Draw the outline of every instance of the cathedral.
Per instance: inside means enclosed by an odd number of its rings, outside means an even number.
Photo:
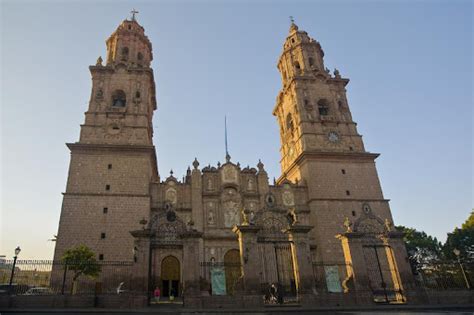
[[[272,112],[280,129],[281,176],[271,184],[261,160],[255,167],[243,167],[228,156],[215,166],[204,166],[195,158],[181,181],[172,174],[164,178],[159,175],[153,136],[152,117],[157,108],[152,60],[152,44],[134,16],[122,22],[106,41],[107,53],[105,60],[99,57],[95,65],[89,67],[92,78],[92,90],[79,141],[67,144],[71,154],[68,177],[61,210],[55,260],[60,260],[66,250],[81,245],[89,246],[99,262],[121,261],[131,263],[129,290],[149,296],[156,287],[160,287],[163,297],[173,296],[183,298],[185,305],[205,306],[206,301],[227,297],[242,306],[253,306],[268,303],[269,288],[277,288],[286,301],[310,305],[322,305],[330,299],[349,303],[355,299],[368,304],[376,302],[405,303],[412,278],[401,233],[395,231],[388,199],[384,198],[374,162],[379,154],[366,151],[350,110],[345,88],[349,81],[336,70],[332,73],[324,66],[324,53],[320,43],[292,22],[277,64],[283,83]]]

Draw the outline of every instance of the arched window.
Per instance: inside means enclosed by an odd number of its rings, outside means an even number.
[[[291,113],[289,113],[286,118],[286,127],[288,131],[292,132],[294,128],[293,118],[292,117]]]
[[[329,113],[329,104],[327,100],[326,99],[322,99],[318,101],[318,107],[320,116],[327,116]]]
[[[121,50],[121,54],[122,60],[127,60],[128,58],[129,51],[128,47],[123,47]]]
[[[296,69],[300,70],[301,69],[300,65],[298,61],[297,60],[294,64]]]
[[[311,68],[314,64],[314,61],[312,57],[309,57],[309,65]]]
[[[135,98],[140,98],[141,95],[139,91],[136,91]]]
[[[143,55],[140,51],[139,53],[138,51],[137,58],[139,61],[143,60]]]
[[[115,107],[125,107],[126,105],[126,95],[124,91],[122,90],[116,90],[112,95],[112,106]]]

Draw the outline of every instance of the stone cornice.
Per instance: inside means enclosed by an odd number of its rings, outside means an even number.
[[[90,151],[96,151],[100,150],[102,151],[119,152],[128,151],[130,152],[151,153],[155,156],[155,147],[152,145],[131,145],[127,144],[123,145],[123,144],[118,145],[112,144],[103,144],[85,143],[81,143],[78,142],[74,143],[66,143],[67,147],[73,152],[81,151],[85,152]]]
[[[343,151],[333,151],[335,152],[327,151],[305,151],[298,156],[291,164],[287,169],[277,180],[277,184],[279,184],[286,179],[286,174],[290,172],[294,168],[298,166],[305,161],[303,159],[308,159],[332,161],[345,161],[349,160],[353,162],[375,162],[375,159],[381,154],[375,153],[365,152]]]
[[[112,152],[127,152],[132,154],[141,153],[150,153],[152,160],[152,178],[149,180],[154,180],[155,178],[159,178],[157,163],[156,153],[154,145],[138,145],[124,144],[126,145],[106,144],[82,143],[77,142],[75,143],[66,143],[67,147],[70,149],[71,153],[75,152],[82,153],[89,153],[87,154],[96,153],[101,151]]]
[[[235,225],[232,229],[233,232],[236,233],[256,233],[261,230],[261,228],[260,226],[250,225]]]
[[[307,233],[314,228],[312,227],[314,226],[306,225],[294,225],[292,226],[286,230],[286,232],[291,234],[296,233]]]
[[[91,73],[98,72],[108,72],[113,73],[117,70],[114,64],[109,64],[111,65],[104,65],[106,66],[100,65],[90,65],[89,68],[91,72]],[[132,67],[126,66],[128,72],[147,73],[153,75],[153,71],[151,68],[147,67]]]
[[[309,200],[308,198],[308,203],[314,201],[353,201],[372,202],[390,202],[390,199],[373,199],[355,198],[310,198]]]
[[[138,197],[151,198],[151,194],[137,194],[117,193],[87,193],[67,192],[63,192],[62,195],[65,196],[87,196],[106,197]]]
[[[203,234],[203,233],[196,230],[190,230],[192,231],[187,231],[180,235],[180,237],[185,239],[194,238],[201,238]]]
[[[153,234],[154,236],[154,232],[153,232],[149,229],[140,229],[138,230],[130,231],[130,233],[133,237],[138,238],[150,238]]]

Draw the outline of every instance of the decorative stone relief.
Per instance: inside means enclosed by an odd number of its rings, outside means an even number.
[[[291,187],[287,184],[285,184],[284,187],[285,190],[284,191],[282,194],[282,200],[284,205],[288,207],[290,207],[294,206],[295,202],[294,201],[294,196],[292,190],[291,192]]]
[[[276,205],[276,201],[275,197],[272,193],[268,193],[265,197],[265,201],[266,205],[270,208],[274,207]]]
[[[167,189],[165,195],[165,199],[166,201],[171,203],[173,206],[176,205],[177,201],[177,192],[175,188],[170,187],[170,188]]]
[[[247,190],[250,191],[255,191],[255,182],[253,178],[251,177],[249,177],[247,181]]]
[[[214,185],[213,178],[208,178],[207,181],[207,187],[206,185],[207,190],[211,191],[214,190]]]
[[[224,215],[224,226],[227,227],[233,227],[231,226],[236,225],[240,224],[239,205],[239,203],[230,200],[223,203]]]
[[[228,165],[223,166],[222,177],[222,181],[225,183],[233,183],[237,184],[238,182],[238,174],[237,170],[235,166],[230,164],[226,164]]]
[[[237,191],[233,188],[227,188],[224,192],[222,196],[222,207],[224,214],[224,227],[231,227],[236,224],[240,224],[240,216],[239,209],[241,205],[241,198]]]
[[[215,225],[215,216],[214,209],[215,211],[215,206],[213,202],[209,202],[208,205],[208,215],[207,219],[208,225],[212,226]]]

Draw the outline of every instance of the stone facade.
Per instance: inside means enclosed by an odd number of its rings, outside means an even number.
[[[304,303],[313,302],[319,279],[339,282],[340,292],[371,291],[376,300],[380,284],[390,301],[405,302],[404,291],[411,281],[405,250],[399,234],[392,230],[393,222],[388,202],[383,196],[375,165],[376,154],[367,152],[350,113],[345,88],[349,80],[341,77],[337,70],[332,74],[324,68],[323,51],[319,43],[292,23],[278,65],[284,83],[273,112],[280,126],[282,175],[275,184],[270,184],[262,161],[255,167],[243,167],[227,156],[223,164],[201,167],[196,159],[181,182],[172,173],[163,181],[159,176],[153,140],[152,116],[156,106],[153,72],[150,66],[153,57],[151,44],[140,25],[134,19],[123,21],[107,41],[107,59],[104,65],[101,57],[90,69],[92,76],[92,93],[79,141],[68,145],[71,155],[68,180],[61,213],[55,259],[60,259],[66,249],[82,244],[91,248],[100,260],[135,261],[135,281],[129,285],[133,290],[147,292],[160,285],[164,295],[185,295],[189,305],[199,306],[199,299],[192,298],[206,295],[233,294],[253,305],[263,302],[260,297],[271,284],[278,284],[280,290]],[[218,292],[213,280],[222,266],[225,277],[225,290]]]

